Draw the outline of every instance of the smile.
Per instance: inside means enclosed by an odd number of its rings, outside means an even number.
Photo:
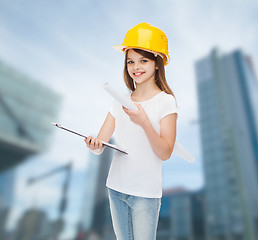
[[[137,72],[132,74],[136,75],[134,76],[139,76],[143,74],[145,72]]]

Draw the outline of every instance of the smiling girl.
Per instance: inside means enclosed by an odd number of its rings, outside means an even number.
[[[134,102],[138,109],[138,111],[129,110],[122,106],[116,100],[110,109],[96,139],[90,136],[85,140],[88,148],[96,154],[101,154],[106,146],[102,145],[101,140],[108,142],[115,131],[116,144],[127,151],[128,155],[116,151],[111,164],[106,184],[108,188],[110,207],[114,231],[118,240],[130,239],[139,240],[149,240],[156,239],[156,234],[161,203],[162,191],[162,162],[168,160],[172,154],[176,137],[177,108],[174,95],[167,83],[165,75],[164,65],[168,64],[169,60],[167,39],[165,33],[159,29],[147,23],[140,23],[128,31],[122,45],[114,47],[125,53],[124,76],[124,81],[130,92],[127,97]]]

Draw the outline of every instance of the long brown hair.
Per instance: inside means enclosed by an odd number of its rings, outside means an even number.
[[[151,60],[155,61],[155,64],[158,68],[155,73],[155,82],[156,84],[160,89],[168,94],[170,94],[175,97],[173,93],[166,80],[165,74],[165,70],[163,60],[158,54],[156,58],[153,53],[139,49],[133,49],[133,50],[141,55],[146,58]],[[129,90],[133,91],[135,90],[133,80],[128,73],[127,68],[127,58],[128,52],[127,50],[125,54],[124,69],[124,81],[126,85]]]

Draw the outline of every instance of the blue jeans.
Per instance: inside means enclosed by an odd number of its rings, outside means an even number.
[[[161,198],[147,198],[134,196],[122,193],[108,188],[109,199],[112,221],[115,234],[118,240],[156,240],[156,234],[158,222],[161,203]]]

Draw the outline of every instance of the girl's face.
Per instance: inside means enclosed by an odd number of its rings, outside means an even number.
[[[155,81],[155,76],[156,66],[155,61],[147,58],[134,51],[135,50],[132,49],[128,50],[127,59],[127,69],[128,73],[133,80],[137,83],[139,84],[148,81]]]

